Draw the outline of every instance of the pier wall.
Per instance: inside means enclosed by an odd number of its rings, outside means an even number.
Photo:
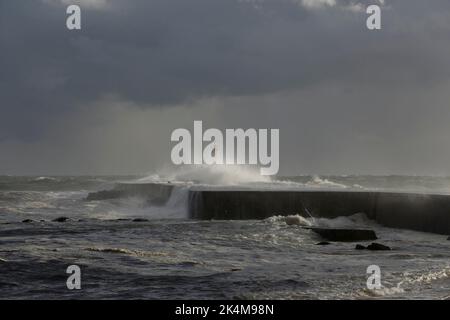
[[[190,192],[189,212],[191,217],[195,219],[262,219],[277,215],[288,215],[297,214],[308,217],[309,213],[315,217],[334,218],[340,216],[348,216],[357,213],[363,213],[383,226],[444,234],[450,234],[450,196],[442,195],[407,193],[374,192],[354,191],[216,191],[200,190]]]

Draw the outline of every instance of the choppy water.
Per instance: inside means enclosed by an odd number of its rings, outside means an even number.
[[[224,299],[354,299],[367,298],[446,299],[450,298],[450,243],[445,236],[381,227],[359,215],[331,220],[323,219],[309,219],[304,223],[331,226],[369,227],[375,229],[381,243],[391,246],[393,251],[375,252],[354,250],[355,243],[335,243],[325,246],[316,245],[321,239],[314,233],[297,225],[287,225],[284,217],[274,217],[261,221],[194,221],[186,217],[186,191],[179,187],[165,207],[151,207],[142,199],[137,198],[86,202],[85,198],[90,191],[110,188],[115,181],[127,179],[132,177],[0,177],[0,298],[77,298]],[[322,187],[388,189],[448,193],[450,178],[426,177],[354,177],[300,177],[285,179],[276,183],[297,184],[317,188]],[[73,264],[79,265],[82,270],[82,290],[72,292],[66,288],[66,267]],[[383,290],[366,290],[366,267],[373,264],[381,267]],[[51,221],[60,216],[70,217],[69,221],[61,223]],[[149,221],[135,222],[133,218],[145,218]],[[26,219],[33,219],[31,223],[22,223]]]

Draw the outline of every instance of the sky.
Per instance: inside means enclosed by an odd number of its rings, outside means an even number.
[[[193,120],[202,120],[204,128],[280,128],[280,175],[318,174],[383,174],[450,175],[450,1],[446,0],[81,0],[0,0],[0,174],[25,175],[148,174],[170,165],[171,133],[176,128],[193,129]],[[70,3],[81,6],[82,30],[66,29],[66,8]],[[371,4],[380,5],[382,30],[367,30],[365,8]]]

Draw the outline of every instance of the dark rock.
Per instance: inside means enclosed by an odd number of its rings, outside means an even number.
[[[21,222],[23,223],[31,223],[35,221],[31,219],[30,219],[26,219]]]
[[[317,233],[324,238],[330,241],[338,241],[347,242],[356,241],[373,240],[377,239],[375,232],[373,230],[363,229],[344,229],[322,228],[312,227],[311,230]]]
[[[360,244],[357,244],[355,247],[356,250],[363,250],[368,249],[366,247]]]
[[[325,241],[321,241],[323,242],[316,243],[316,245],[329,245],[332,243]]]
[[[450,236],[446,239],[449,240],[450,240]]]
[[[56,222],[65,222],[70,219],[66,217],[59,217],[51,221]]]
[[[142,218],[136,218],[131,221],[136,222],[146,222],[150,220],[143,218]]]
[[[367,245],[367,249],[370,250],[378,251],[379,250],[391,250],[391,248],[387,246],[377,243],[371,243],[368,247]]]

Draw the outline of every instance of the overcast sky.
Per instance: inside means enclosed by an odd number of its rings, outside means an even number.
[[[170,163],[170,132],[177,127],[192,128],[194,120],[204,120],[204,127],[231,128],[280,128],[280,173],[285,175],[306,174],[385,174],[450,175],[450,0],[192,0],[0,0],[0,174],[120,174],[153,172]],[[82,11],[82,31],[69,31],[66,27],[66,6],[73,3],[80,4]],[[367,4],[379,4],[382,9],[382,29],[374,32],[366,29]]]

